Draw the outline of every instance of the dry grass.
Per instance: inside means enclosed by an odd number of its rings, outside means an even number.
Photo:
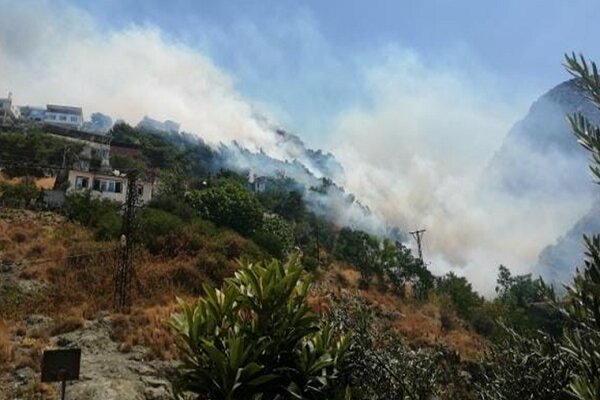
[[[84,321],[82,317],[72,316],[71,317],[67,317],[56,322],[49,332],[49,336],[54,336],[74,331],[83,327],[84,325]]]
[[[137,307],[133,308],[129,314],[117,314],[111,317],[112,335],[113,340],[122,342],[121,351],[125,352],[130,351],[133,346],[140,345],[147,347],[150,351],[149,356],[153,358],[157,358],[170,360],[174,359],[178,356],[178,352],[174,335],[168,325],[168,322],[171,316],[178,308],[176,304],[172,303],[167,305],[159,305],[147,308],[143,308]]]
[[[14,359],[14,344],[11,339],[11,333],[6,323],[0,321],[0,371],[7,367],[11,364]]]

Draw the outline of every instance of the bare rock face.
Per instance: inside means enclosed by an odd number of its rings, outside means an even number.
[[[140,346],[135,346],[125,353],[120,350],[121,345],[110,338],[111,326],[109,317],[101,317],[86,322],[82,328],[50,338],[50,348],[81,348],[80,380],[68,382],[67,387],[66,398],[72,400],[167,400],[174,399],[168,378],[174,370],[173,364],[163,361],[149,359],[146,349]],[[8,372],[0,377],[0,400],[37,398],[35,387],[40,378],[40,373],[27,365]],[[52,323],[52,319],[41,315],[30,315],[25,322],[28,332],[42,329]],[[16,354],[26,355],[31,349],[23,345],[15,350]],[[56,383],[56,395],[60,386]]]
[[[165,362],[148,360],[145,351],[142,347],[136,346],[127,354],[119,351],[119,344],[110,339],[110,325],[106,319],[95,321],[87,321],[82,329],[67,333],[56,337],[56,342],[66,347],[80,347],[82,351],[81,369],[80,380],[70,383],[67,389],[69,399],[134,400],[173,399],[170,384],[165,378],[172,366]]]

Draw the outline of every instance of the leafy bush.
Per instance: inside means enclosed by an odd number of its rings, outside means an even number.
[[[262,227],[253,237],[254,242],[261,246],[273,256],[280,259],[291,250],[294,243],[293,229],[287,222],[277,215],[265,215],[263,219],[263,223]]]
[[[352,334],[348,361],[352,366],[350,377],[353,397],[360,399],[386,399],[411,400],[449,398],[469,398],[458,394],[457,390],[467,392],[467,383],[462,380],[459,367],[459,358],[453,353],[443,348],[436,348],[412,350],[397,333],[384,327],[376,320],[372,311],[362,298],[352,296],[344,296],[335,301],[326,317],[328,323]]]
[[[230,182],[226,182],[220,186],[216,186],[200,191],[194,191],[187,194],[186,199],[189,204],[196,210],[201,217],[212,221],[218,225],[229,227],[245,235],[250,236],[262,226],[263,218],[263,210],[261,204],[251,192],[240,186]]]
[[[284,266],[275,260],[267,264],[242,264],[235,277],[227,280],[222,290],[206,286],[202,297],[193,305],[180,302],[182,311],[173,317],[172,324],[182,340],[181,349],[184,355],[174,387],[178,393],[191,392],[204,399],[282,399],[286,398],[309,399],[342,399],[345,391],[344,379],[345,355],[349,341],[347,335],[336,339],[329,328],[320,326],[317,317],[310,315],[306,302],[310,281],[295,258]]]
[[[74,192],[66,196],[64,207],[64,213],[70,220],[78,222],[85,226],[93,228],[98,239],[105,240],[118,237],[121,227],[120,206],[117,202],[106,199],[99,199],[92,196],[89,191]]]
[[[147,208],[138,213],[138,221],[140,232],[143,232],[142,239],[146,247],[154,254],[175,254],[180,243],[183,226],[183,221],[178,217],[172,214],[162,210],[151,208]]]
[[[38,200],[40,195],[40,191],[32,181],[26,181],[15,184],[0,182],[0,203],[9,207],[25,207],[30,205]]]
[[[437,279],[436,286],[436,292],[443,294],[448,295],[452,301],[454,307],[458,314],[464,318],[468,319],[472,317],[474,309],[483,303],[483,298],[479,296],[477,292],[474,291],[471,285],[466,278],[457,276],[451,272],[446,275]]]
[[[520,399],[543,400],[565,400],[573,398],[566,391],[570,382],[572,360],[560,352],[560,344],[548,336],[539,335],[529,338],[520,335],[506,327],[507,332],[506,339],[500,343],[493,346],[485,364],[486,368],[483,378],[476,386],[481,399],[486,400],[504,400]]]

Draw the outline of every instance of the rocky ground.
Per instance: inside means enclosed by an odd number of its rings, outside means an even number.
[[[146,349],[140,346],[135,346],[130,349],[112,340],[110,336],[111,322],[109,316],[100,316],[93,320],[86,321],[80,329],[49,338],[47,348],[66,348],[77,347],[82,349],[80,379],[69,383],[67,389],[67,399],[128,400],[151,400],[172,399],[170,383],[166,378],[172,373],[173,365],[167,362],[148,359]],[[40,398],[34,394],[39,383],[40,373],[30,366],[22,366],[0,376],[1,399],[17,399]],[[27,332],[43,331],[54,322],[48,316],[32,315],[25,320]],[[28,336],[24,335],[20,339],[20,346],[15,350],[17,357],[26,355],[33,350]],[[58,396],[58,384],[54,390],[47,388],[41,398],[52,399]]]
[[[69,246],[74,246],[79,242],[87,243],[91,240],[90,235],[81,228],[68,223],[60,216],[53,213],[21,210],[0,209],[0,400],[27,399],[56,399],[60,396],[58,384],[41,384],[40,368],[43,351],[47,349],[78,347],[82,352],[80,380],[68,383],[66,399],[129,400],[149,400],[172,399],[171,386],[168,379],[174,368],[172,363],[159,360],[147,347],[124,343],[115,336],[116,319],[125,317],[105,311],[75,314],[66,306],[50,314],[29,313],[27,309],[42,310],[52,307],[43,307],[44,303],[49,303],[48,290],[57,290],[56,285],[40,278],[52,264],[35,264],[36,260],[61,257],[69,253]],[[74,288],[60,286],[60,290],[68,291]],[[29,307],[25,304],[32,301],[37,305]]]

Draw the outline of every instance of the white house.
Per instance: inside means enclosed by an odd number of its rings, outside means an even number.
[[[66,193],[71,193],[76,191],[89,190],[92,196],[99,198],[106,198],[120,203],[124,203],[126,199],[128,180],[127,176],[123,174],[94,172],[70,170],[68,175],[69,187]],[[139,203],[143,204],[151,200],[153,193],[153,186],[152,182],[137,180],[137,186]]]
[[[59,125],[79,130],[83,125],[83,117],[82,108],[78,107],[54,105],[47,105],[45,114],[44,115],[44,123]]]
[[[10,92],[8,96],[9,97],[0,99],[0,123],[4,125],[8,123],[13,123],[17,121],[20,117],[20,111],[17,106],[13,105],[12,99],[12,95]]]

